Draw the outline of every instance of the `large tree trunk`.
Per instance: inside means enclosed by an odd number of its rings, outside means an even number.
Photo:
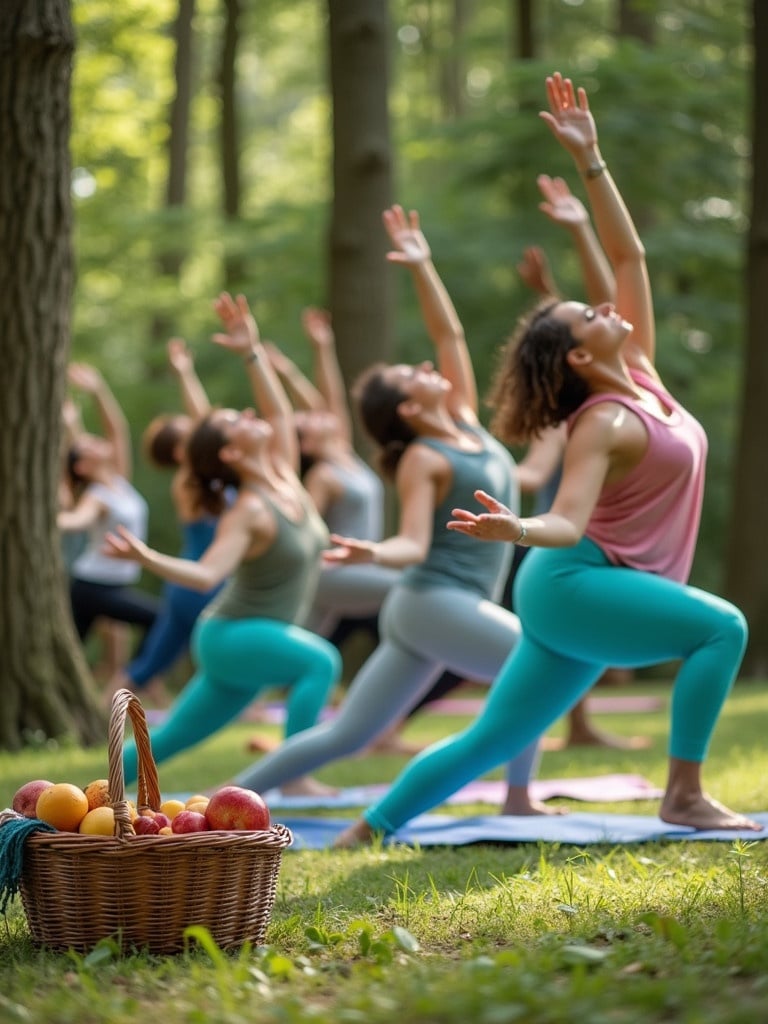
[[[193,70],[193,25],[195,0],[179,0],[178,11],[174,29],[175,53],[174,69],[175,91],[170,110],[168,144],[168,172],[166,185],[165,204],[169,210],[182,208],[186,202],[187,192],[187,162]],[[176,232],[171,231],[158,258],[158,269],[161,276],[171,278],[177,286],[186,250],[178,245]],[[174,331],[175,326],[166,312],[158,311],[153,319],[152,333],[155,340],[163,340]]]
[[[765,340],[768,316],[768,176],[765,169],[768,165],[768,8],[763,0],[753,0],[753,30],[754,52],[753,89],[752,213],[746,253],[746,284],[747,332],[743,371],[740,434],[736,453],[732,507],[728,534],[727,593],[743,610],[749,622],[751,639],[745,664],[745,672],[763,677],[768,675],[768,564],[768,489],[765,482],[765,448],[768,435],[768,345]]]
[[[58,494],[60,421],[69,341],[73,272],[69,153],[70,91],[74,38],[69,0],[5,0],[0,9],[0,250],[5,255],[0,262],[0,501],[0,748],[17,750],[29,737],[72,735],[82,742],[105,741],[106,732],[96,693],[72,626],[55,518]]]
[[[241,198],[239,126],[237,112],[236,83],[236,65],[239,42],[239,20],[241,12],[241,0],[224,0],[224,28],[221,43],[219,71],[218,77],[221,103],[220,140],[220,160],[223,188],[222,204],[226,223],[236,223],[240,216]],[[232,291],[242,288],[245,274],[242,254],[225,247],[224,266],[224,278],[226,287]]]
[[[341,366],[348,382],[373,361],[388,359],[391,353],[391,275],[385,262],[386,244],[381,212],[392,203],[390,138],[388,104],[388,25],[386,0],[357,0],[329,0],[330,76],[333,110],[333,204],[329,236],[329,297]]]

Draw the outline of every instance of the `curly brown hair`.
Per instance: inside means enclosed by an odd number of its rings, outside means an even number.
[[[509,444],[525,443],[548,427],[557,425],[573,413],[586,399],[590,392],[587,384],[570,366],[565,354],[579,344],[573,335],[568,324],[552,315],[553,310],[561,301],[547,297],[522,318],[504,349],[488,395],[488,404],[494,411],[490,428],[498,438]]]
[[[226,487],[238,488],[240,484],[240,477],[233,467],[222,460],[220,454],[221,450],[227,443],[227,438],[223,431],[207,416],[194,430],[188,442],[187,453],[189,472],[187,483],[195,491],[198,504],[209,513],[219,516],[226,506]]]
[[[352,395],[356,402],[364,428],[371,438],[380,447],[376,461],[381,474],[391,481],[395,477],[397,466],[408,445],[417,438],[417,434],[399,413],[398,406],[409,397],[403,390],[389,382],[383,374],[389,365],[382,363],[376,363],[363,372],[353,385]]]

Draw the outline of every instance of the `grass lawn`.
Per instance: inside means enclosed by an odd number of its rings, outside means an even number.
[[[752,1022],[764,1020],[768,1003],[768,843],[689,842],[625,846],[491,845],[423,849],[375,847],[356,851],[286,852],[266,947],[223,955],[205,942],[176,957],[118,956],[107,941],[88,955],[46,953],[31,945],[20,903],[15,899],[0,926],[0,1022],[122,1022],[162,1018],[165,1024],[256,1021],[381,1022],[558,1022]],[[763,726],[768,719],[768,692],[761,682],[738,682],[716,733],[706,771],[706,787],[720,800],[744,812],[768,810],[763,784],[768,772]],[[648,750],[569,749],[544,754],[539,775],[546,779],[634,771],[663,786],[668,711],[600,715],[599,726],[626,735],[644,733],[654,741]],[[88,750],[42,745],[16,755],[0,754],[0,807],[8,805],[16,788],[28,779],[43,777],[82,784],[106,774],[106,748]],[[196,750],[159,767],[163,792],[196,791],[228,778],[248,761],[244,742],[255,726],[238,723]],[[325,767],[318,777],[340,786],[385,781],[404,763],[403,758],[376,755]],[[428,713],[410,723],[406,736],[426,742],[458,729],[467,719]],[[597,696],[656,695],[669,702],[669,684],[643,681],[617,690],[599,689]],[[574,809],[654,814],[656,803],[635,802],[610,805],[570,804]],[[450,813],[489,813],[476,805]],[[258,726],[259,731],[278,736],[275,726]]]

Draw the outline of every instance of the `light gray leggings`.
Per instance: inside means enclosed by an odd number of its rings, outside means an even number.
[[[402,571],[373,564],[325,566],[321,573],[314,602],[304,627],[325,637],[329,637],[342,618],[360,619],[371,617],[378,614],[387,595],[400,578]]]
[[[336,717],[286,739],[281,746],[241,773],[235,780],[238,785],[264,792],[319,768],[325,764],[358,752],[378,737],[387,727],[404,717],[446,669],[478,681],[491,682],[521,637],[521,627],[517,615],[465,589],[442,587],[415,590],[399,583],[388,595],[380,616],[382,641],[357,674]],[[524,786],[533,772],[538,743],[532,742],[508,765],[507,780],[511,785]]]

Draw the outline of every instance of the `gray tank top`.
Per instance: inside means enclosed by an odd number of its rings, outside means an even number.
[[[328,530],[309,499],[303,499],[304,514],[298,523],[288,518],[265,494],[261,495],[273,511],[277,525],[277,533],[271,546],[259,557],[242,562],[229,581],[203,612],[207,616],[236,619],[251,618],[266,618],[300,624],[305,618],[313,601],[321,566],[320,554],[328,545]]]
[[[354,467],[334,464],[333,469],[341,484],[343,491],[341,496],[329,506],[325,518],[330,532],[363,540],[379,541],[383,532],[384,491],[382,482],[374,470],[358,456],[354,456],[355,462]]]
[[[483,489],[515,512],[519,511],[519,495],[514,460],[508,451],[482,427],[475,428],[459,424],[482,441],[482,448],[475,452],[460,450],[437,439],[422,437],[415,443],[425,444],[442,454],[452,465],[452,482],[446,497],[435,509],[431,547],[424,562],[405,569],[402,584],[415,588],[441,586],[468,589],[494,600],[499,599],[511,565],[514,545],[503,542],[484,542],[445,528],[454,508],[484,511],[474,496],[474,490]]]

